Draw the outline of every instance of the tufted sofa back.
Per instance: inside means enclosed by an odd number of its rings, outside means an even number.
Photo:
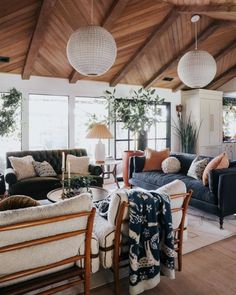
[[[62,152],[65,152],[65,155],[70,154],[74,155],[78,157],[83,156],[87,156],[87,153],[85,149],[67,149],[63,150],[41,150],[27,151],[23,151],[7,152],[6,155],[6,162],[7,168],[12,168],[11,164],[8,158],[8,157],[12,156],[17,157],[23,157],[29,155],[33,157],[35,161],[40,161],[38,162],[46,161],[50,163],[56,172],[57,174],[61,174],[62,158]]]

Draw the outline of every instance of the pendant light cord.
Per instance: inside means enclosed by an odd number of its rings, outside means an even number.
[[[93,25],[93,14],[94,4],[93,0],[91,0],[91,25]]]
[[[198,48],[198,44],[197,35],[197,22],[194,23],[195,27],[195,50],[199,49]]]

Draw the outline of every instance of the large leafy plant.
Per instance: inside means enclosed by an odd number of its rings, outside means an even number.
[[[108,90],[105,92],[109,108],[109,114],[110,114],[108,119],[112,122],[118,121],[122,121],[124,125],[123,129],[127,129],[134,133],[143,133],[147,132],[154,123],[157,122],[161,113],[161,108],[157,107],[164,102],[164,99],[159,97],[156,93],[156,89],[147,89],[141,88],[137,90],[132,90],[129,97],[115,97],[116,88],[112,92]]]
[[[16,88],[11,88],[8,94],[2,94],[0,97],[0,136],[5,136],[10,134],[15,130],[16,122],[16,114],[18,110],[21,103],[22,93],[17,90]]]
[[[178,136],[179,136],[181,144],[181,151],[185,153],[196,153],[196,145],[201,125],[198,128],[195,123],[191,121],[191,114],[185,119],[179,116],[178,123],[174,122],[174,127]]]

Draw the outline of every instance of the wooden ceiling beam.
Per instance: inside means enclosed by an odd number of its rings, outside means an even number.
[[[105,29],[109,31],[112,27],[116,21],[121,15],[124,9],[130,0],[114,0],[111,8],[108,12],[106,16],[103,21],[102,25]]]
[[[58,0],[43,0],[40,10],[38,18],[33,35],[31,40],[26,58],[25,64],[22,73],[22,79],[29,79],[31,74],[41,45],[43,40],[50,17],[50,15],[52,12]]]
[[[102,26],[109,31],[112,27],[117,19],[119,18],[129,1],[130,0],[114,0],[112,5],[110,9],[104,19],[102,23]],[[69,83],[76,83],[82,76],[75,70],[73,70],[69,78]]]
[[[179,13],[198,14],[209,13],[230,12],[236,12],[236,5],[234,4],[229,4],[215,5],[212,4],[208,5],[188,5],[178,6],[177,8],[179,12]]]
[[[236,65],[234,65],[234,66],[224,72],[214,79],[207,87],[207,89],[216,89],[220,87],[221,86],[226,83],[233,78],[236,77]]]
[[[193,48],[195,44],[195,40],[193,40],[187,45],[176,55],[166,64],[161,67],[144,85],[145,88],[149,88],[150,87],[158,80],[163,76],[165,71],[167,71],[171,69],[175,66],[177,66],[179,60],[185,53]],[[214,21],[214,22],[210,24],[207,28],[200,33],[198,37],[198,41],[199,43],[206,39],[219,27],[218,23]]]
[[[235,40],[225,47],[214,56],[216,62],[217,62],[223,58],[227,55],[233,50],[236,48],[236,38]],[[180,82],[177,86],[172,89],[175,92],[179,90],[181,90],[186,87],[187,87],[184,83]]]
[[[173,8],[166,16],[159,25],[157,25],[153,31],[143,44],[136,52],[127,64],[122,68],[120,72],[119,72],[114,76],[110,82],[110,86],[116,86],[119,82],[127,73],[137,62],[150,47],[155,43],[157,38],[161,38],[160,37],[172,24],[177,18],[178,16],[178,12]]]

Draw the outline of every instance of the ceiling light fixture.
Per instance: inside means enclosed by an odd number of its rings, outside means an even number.
[[[93,25],[93,0],[92,0],[91,11],[91,25],[84,27],[82,27],[75,31],[70,37],[67,46],[67,57],[72,67],[78,72],[83,75],[88,76],[99,76],[104,74],[111,68],[115,61],[117,53],[117,49],[115,41],[113,37],[107,30],[100,26]]]
[[[197,23],[200,19],[200,15],[193,15],[190,22],[194,23],[195,29],[195,50],[190,51],[183,55],[180,60],[178,64],[177,72],[180,79],[184,84],[191,88],[201,88],[207,85],[214,79],[216,72],[217,68],[215,60],[212,55],[211,55],[206,51],[198,50],[197,29]]]

